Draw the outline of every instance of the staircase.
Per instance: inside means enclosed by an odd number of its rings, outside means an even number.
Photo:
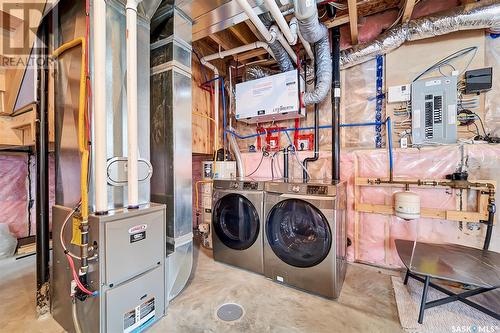
[[[27,67],[26,64],[29,60],[33,44],[36,37],[34,32],[40,21],[46,4],[45,0],[9,2],[5,1],[0,2],[0,149],[25,147],[35,145],[35,126],[36,114],[35,91],[36,80],[34,67]],[[50,122],[49,139],[53,142],[53,122],[51,117]],[[26,37],[26,26],[29,32]]]

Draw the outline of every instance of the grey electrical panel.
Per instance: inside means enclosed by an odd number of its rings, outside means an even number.
[[[416,81],[412,83],[411,105],[412,121],[412,144],[436,143],[447,144],[456,143],[457,139],[457,77],[437,77]]]

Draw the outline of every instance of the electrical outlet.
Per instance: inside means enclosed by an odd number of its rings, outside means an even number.
[[[308,150],[310,149],[309,144],[309,140],[307,139],[299,139],[298,142],[298,150]]]

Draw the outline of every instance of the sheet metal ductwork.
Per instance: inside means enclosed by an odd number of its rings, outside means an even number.
[[[317,9],[315,3],[310,7],[296,0],[294,2],[296,16],[298,20],[300,33],[305,40],[310,43],[314,43],[314,48],[316,60],[316,85],[313,91],[304,93],[303,101],[304,105],[318,104],[325,99],[331,87],[332,77],[332,62],[330,52],[330,45],[328,37],[328,28],[319,22]]]
[[[446,12],[429,16],[414,20],[404,24],[399,25],[379,36],[375,41],[357,46],[341,52],[340,64],[343,69],[348,68],[372,59],[376,56],[388,53],[401,46],[404,42],[418,40],[443,35],[457,31],[488,28],[500,26],[500,2],[493,0],[484,0],[480,2],[455,8]]]

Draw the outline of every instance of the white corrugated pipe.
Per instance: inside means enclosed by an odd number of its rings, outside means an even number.
[[[143,0],[127,0],[126,7],[126,44],[127,66],[127,125],[128,143],[127,147],[128,155],[127,169],[128,181],[128,208],[138,208],[138,145],[137,102],[137,92],[138,88],[137,83],[137,10],[138,4]]]
[[[316,63],[316,85],[313,91],[304,93],[303,102],[305,105],[316,104],[321,102],[326,98],[331,87],[332,79],[332,61],[330,51],[330,45],[328,35],[328,29],[319,20],[315,1],[304,1],[294,0],[295,14],[299,23],[299,29],[302,36],[307,42],[314,44]]]
[[[94,158],[95,164],[95,177],[94,179],[96,212],[102,213],[108,211],[107,182],[107,139],[106,128],[107,124],[106,117],[106,71],[105,67],[106,61],[106,4],[105,0],[94,0],[93,13],[93,50],[95,58],[93,64],[94,69],[93,73],[94,99],[94,140],[95,154]]]

